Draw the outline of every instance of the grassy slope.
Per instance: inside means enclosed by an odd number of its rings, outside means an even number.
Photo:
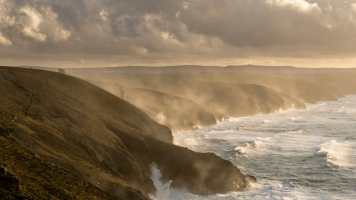
[[[30,199],[36,197],[39,199],[96,199],[119,199],[98,188],[92,184],[83,180],[59,167],[49,162],[35,154],[7,139],[0,137],[0,169],[6,169],[6,174],[0,174],[0,183],[2,180],[2,187],[0,187],[0,199],[18,199],[25,198]],[[137,198],[133,194],[132,198]]]
[[[139,190],[146,196],[156,190],[149,176],[150,172],[149,166],[152,162],[156,162],[161,170],[164,178],[168,180],[173,180],[173,185],[186,188],[193,193],[206,194],[210,192],[222,192],[246,189],[248,177],[242,174],[231,162],[225,161],[215,155],[196,153],[187,149],[170,144],[173,140],[170,130],[154,121],[150,117],[134,106],[97,87],[79,79],[66,75],[38,70],[8,68],[7,72],[0,72],[0,114],[0,128],[4,137],[10,138],[26,148],[38,154],[42,157],[115,196],[125,199],[132,199],[133,193],[138,199],[144,197],[135,188]],[[212,184],[207,184],[210,180],[217,180]],[[223,181],[216,177],[226,177]],[[198,166],[210,166],[202,169]],[[176,169],[175,173],[171,173],[171,169]],[[239,188],[234,184],[239,182]]]

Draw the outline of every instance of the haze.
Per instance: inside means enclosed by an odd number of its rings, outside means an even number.
[[[181,65],[187,64],[225,66],[246,64],[267,65],[291,65],[299,67],[341,67],[346,68],[355,66],[356,0],[350,0],[235,0],[153,0],[149,1],[141,0],[60,0],[0,0],[0,62],[4,65],[18,66],[29,65],[57,67],[102,67],[136,65],[152,66]]]

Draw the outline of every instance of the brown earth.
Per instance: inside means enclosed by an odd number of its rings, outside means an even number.
[[[253,177],[245,176],[230,162],[222,159],[211,153],[196,153],[190,150],[173,145],[171,132],[167,127],[160,124],[136,107],[104,90],[89,83],[67,75],[46,71],[16,68],[0,67],[5,70],[0,71],[0,124],[1,136],[6,138],[37,154],[41,157],[57,165],[112,195],[125,199],[146,199],[149,193],[154,193],[155,189],[150,178],[150,164],[155,162],[162,173],[164,180],[173,180],[172,186],[184,188],[193,193],[198,194],[218,193],[230,191],[242,191],[248,188],[248,179],[253,180]],[[16,166],[8,165],[10,169],[17,170]],[[52,185],[50,178],[47,183]]]

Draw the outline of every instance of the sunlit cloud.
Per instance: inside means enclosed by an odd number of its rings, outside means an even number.
[[[33,9],[29,7],[26,7],[21,9],[21,12],[27,15],[27,17],[29,17],[28,23],[25,25],[22,31],[25,35],[33,38],[37,40],[38,41],[43,42],[46,40],[47,36],[44,34],[40,33],[39,28],[39,26],[42,21],[42,17]]]
[[[320,11],[320,9],[317,3],[310,3],[304,0],[266,0],[267,4],[269,4],[273,6],[290,7],[294,9],[305,12],[314,10],[316,11]]]
[[[7,46],[12,45],[12,42],[8,39],[3,36],[2,35],[0,32],[0,44],[7,45]]]
[[[108,20],[108,15],[109,15],[106,11],[102,10],[100,13],[101,19],[102,17],[103,22],[107,22]]]

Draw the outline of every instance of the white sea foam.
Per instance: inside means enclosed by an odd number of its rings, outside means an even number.
[[[256,138],[254,141],[254,146],[257,147],[263,147],[268,143],[270,142],[272,138],[270,137],[266,137],[268,138]]]
[[[275,121],[270,120],[264,120],[261,122],[266,123],[271,123]]]
[[[247,151],[246,147],[235,147],[234,150],[239,152],[241,154],[246,154],[247,152]]]
[[[319,145],[320,150],[317,152],[321,153],[325,153],[327,157],[327,161],[336,165],[341,166],[355,166],[355,162],[350,158],[353,157],[352,153],[353,151],[349,145],[347,144],[340,143],[334,140],[329,141],[323,144]]]
[[[149,194],[149,197],[154,200],[167,200],[169,199],[170,191],[170,186],[172,181],[166,182],[168,183],[163,183],[161,180],[162,176],[160,171],[155,163],[152,163],[150,166],[151,171],[151,175],[150,177],[152,180],[156,189],[157,190],[155,194]]]
[[[315,104],[306,104],[308,105],[307,108],[308,109],[313,109],[313,108],[326,106],[329,104],[327,103],[319,103]]]
[[[356,113],[356,110],[354,109],[341,107],[341,108],[336,111],[340,113],[344,113],[351,114]]]
[[[183,143],[187,145],[192,146],[198,145],[198,143],[197,139],[193,138],[187,138],[183,140]]]
[[[346,140],[356,140],[356,137],[347,137]]]
[[[170,188],[170,200],[205,200],[260,199],[313,199],[317,200],[322,199],[356,199],[356,192],[354,188],[356,177],[356,122],[356,95],[341,98],[340,101],[320,102],[316,104],[307,104],[307,110],[296,110],[278,112],[268,115],[261,115],[236,118],[229,118],[215,126],[206,127],[193,131],[180,132],[174,136],[176,144],[187,147],[199,152],[212,152],[225,159],[229,160],[245,174],[255,175],[259,183],[245,192],[229,192],[225,194],[213,195],[196,195],[180,190]],[[325,161],[320,160],[320,154],[327,162],[329,167],[325,169]],[[309,184],[319,180],[321,184]]]
[[[216,119],[217,124],[220,124],[224,122],[225,120],[223,117],[221,121],[220,121]]]
[[[167,120],[165,114],[162,112],[161,112],[157,114],[156,117],[157,122],[159,122],[161,124],[165,124]]]
[[[234,148],[234,151],[236,151],[239,153],[235,155],[242,155],[246,157],[248,157],[248,150],[254,147],[250,144],[248,143],[246,143],[246,144],[242,146],[238,146]]]
[[[229,117],[231,118],[229,118],[225,121],[232,122],[237,122],[241,120],[241,118]]]

